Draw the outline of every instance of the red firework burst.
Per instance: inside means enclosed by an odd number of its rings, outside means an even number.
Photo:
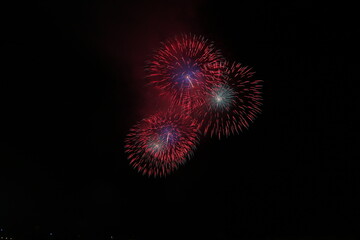
[[[148,73],[149,84],[153,85],[161,89],[163,94],[169,94],[175,104],[188,104],[195,105],[201,97],[205,87],[209,85],[213,85],[218,79],[218,69],[211,69],[218,66],[214,63],[222,59],[220,52],[214,48],[213,44],[201,36],[183,34],[167,41],[163,43],[161,47],[155,53],[152,59],[150,60],[146,69]]]
[[[125,141],[125,150],[132,166],[144,175],[153,176],[164,176],[170,173],[186,162],[186,160],[190,158],[198,142],[198,137],[197,126],[194,120],[187,116],[182,116],[173,112],[168,112],[166,113],[159,113],[142,120],[131,129]]]
[[[194,109],[193,113],[195,117],[199,122],[199,129],[205,134],[216,135],[219,137],[228,135],[238,133],[249,126],[250,122],[253,122],[257,115],[261,112],[260,108],[262,99],[261,96],[262,81],[254,79],[254,72],[248,67],[236,63],[230,64],[226,61],[221,63],[216,63],[223,74],[222,81],[219,82],[207,89],[204,95],[202,105]]]

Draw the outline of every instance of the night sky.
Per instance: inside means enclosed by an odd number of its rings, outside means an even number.
[[[310,1],[290,1],[281,4],[270,1],[238,1],[238,5],[224,1],[77,1],[55,0],[23,3],[15,1],[2,7],[2,38],[6,42],[1,45],[2,65],[1,90],[0,177],[0,230],[19,239],[111,239],[176,239],[356,239],[360,228],[360,209],[359,202],[360,178],[359,155],[354,149],[359,143],[355,138],[355,92],[360,89],[353,86],[359,65],[353,60],[356,24],[354,6],[331,4],[315,5]],[[124,139],[131,126],[161,105],[157,100],[156,92],[144,84],[144,70],[145,62],[162,41],[177,34],[189,32],[202,35],[214,42],[227,58],[253,67],[258,78],[264,81],[263,112],[251,126],[241,134],[220,140],[203,137],[191,161],[166,178],[149,178],[137,173],[128,164],[124,150]]]

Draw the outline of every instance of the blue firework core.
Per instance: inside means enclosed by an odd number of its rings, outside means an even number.
[[[180,135],[176,127],[170,125],[166,125],[161,128],[160,128],[158,132],[148,143],[148,149],[153,152],[156,153],[161,151],[165,149],[169,146],[175,144],[179,140],[180,136]]]
[[[174,144],[178,141],[179,137],[179,134],[177,130],[174,126],[165,126],[160,130],[159,137],[159,138],[163,143],[168,144]]]
[[[186,62],[180,63],[174,68],[173,73],[173,80],[178,87],[181,88],[191,88],[197,85],[201,79],[200,78],[200,73],[201,73],[200,69],[196,64],[192,64],[190,60]]]
[[[209,99],[211,107],[217,110],[227,109],[232,106],[233,103],[236,95],[235,91],[230,87],[224,84],[214,87],[210,93],[210,99]]]

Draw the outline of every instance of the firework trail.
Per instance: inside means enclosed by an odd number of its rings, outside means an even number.
[[[204,89],[209,85],[213,85],[218,79],[218,69],[213,69],[209,66],[217,67],[216,62],[222,60],[221,52],[215,49],[212,42],[211,43],[203,37],[189,34],[183,34],[167,41],[163,43],[161,47],[155,53],[153,57],[148,63],[146,70],[149,84],[157,87],[162,90],[162,94],[169,94],[175,104],[182,104],[196,106],[202,96]]]
[[[144,175],[153,176],[164,176],[170,173],[188,160],[192,154],[198,142],[198,137],[197,126],[194,120],[187,116],[183,116],[172,111],[162,113],[158,113],[142,120],[131,129],[125,141],[125,150],[132,166]]]
[[[203,98],[204,101],[202,105],[193,110],[193,115],[198,121],[200,130],[204,135],[208,134],[221,138],[221,136],[228,136],[232,134],[238,133],[245,128],[248,128],[250,123],[253,122],[257,115],[261,112],[260,108],[262,99],[261,96],[262,81],[254,78],[255,73],[249,67],[236,63],[229,64],[228,62],[218,62],[217,64],[223,75],[221,81],[208,88]]]

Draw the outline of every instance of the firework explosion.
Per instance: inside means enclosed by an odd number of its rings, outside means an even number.
[[[240,132],[249,126],[260,112],[261,100],[261,81],[254,78],[254,72],[248,67],[236,63],[230,64],[224,60],[219,51],[215,49],[212,43],[200,36],[184,34],[171,39],[163,43],[146,66],[148,83],[161,90],[161,94],[170,96],[170,110],[156,114],[142,120],[131,129],[125,140],[125,150],[132,166],[144,175],[153,176],[166,176],[188,160],[192,155],[198,142],[198,134],[215,136],[219,138]]]
[[[254,73],[250,68],[236,63],[230,64],[226,61],[221,63],[217,63],[223,71],[223,78],[221,82],[208,89],[204,95],[204,103],[193,111],[194,116],[199,120],[199,127],[204,134],[216,135],[220,138],[232,134],[238,133],[244,129],[249,127],[250,122],[253,122],[256,117],[260,112],[261,100],[261,80],[254,79]]]
[[[201,99],[202,93],[207,86],[214,84],[217,80],[216,73],[218,73],[217,69],[212,69],[208,66],[216,66],[215,62],[222,60],[221,52],[215,49],[212,43],[211,43],[203,37],[194,35],[188,35],[184,34],[164,42],[160,48],[155,53],[153,57],[149,62],[147,68],[149,83],[161,89],[163,94],[169,94],[172,98],[173,102],[177,104],[185,104],[196,105]]]
[[[144,175],[155,176],[164,176],[170,173],[180,165],[185,163],[187,159],[191,156],[198,142],[198,137],[197,126],[192,119],[173,112],[168,112],[164,113],[159,113],[142,120],[131,129],[125,141],[126,152],[132,166]]]

